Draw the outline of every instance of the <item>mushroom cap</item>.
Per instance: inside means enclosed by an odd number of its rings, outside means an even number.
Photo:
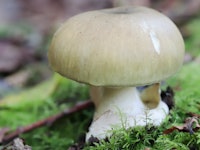
[[[48,59],[53,70],[66,77],[76,81],[96,86],[132,86],[145,85],[157,82],[167,78],[176,72],[181,66],[183,62],[184,52],[184,41],[177,27],[169,18],[158,12],[152,9],[143,7],[129,7],[122,7],[92,11],[86,12],[75,16],[66,21],[58,30],[53,37],[48,54]]]

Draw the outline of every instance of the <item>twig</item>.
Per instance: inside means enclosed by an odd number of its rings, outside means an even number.
[[[80,111],[89,107],[93,105],[91,101],[88,100],[88,101],[83,102],[80,104],[75,105],[75,106],[70,109],[65,110],[62,112],[58,114],[39,121],[27,126],[21,127],[12,132],[8,134],[4,137],[3,138],[1,142],[3,143],[7,143],[20,135],[20,134],[25,133],[26,133],[33,130],[34,129],[41,127],[45,125],[50,125],[52,124],[57,120],[63,117],[74,113]]]

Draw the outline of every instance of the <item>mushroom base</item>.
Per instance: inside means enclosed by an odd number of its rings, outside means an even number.
[[[92,86],[90,89],[90,94],[96,108],[96,111],[94,115],[93,121],[89,129],[89,131],[86,135],[86,141],[88,141],[91,136],[97,137],[98,139],[102,139],[113,134],[109,131],[113,128],[126,128],[137,126],[144,126],[148,124],[152,124],[156,126],[160,125],[161,123],[169,112],[169,107],[163,102],[161,100],[156,108],[152,109],[147,108],[143,102],[141,101],[139,93],[135,87],[112,88],[102,87],[96,87]]]

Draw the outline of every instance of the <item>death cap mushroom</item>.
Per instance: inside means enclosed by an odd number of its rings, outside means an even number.
[[[169,18],[154,10],[142,7],[120,7],[116,8],[92,11],[80,14],[73,17],[66,21],[58,30],[53,37],[48,54],[50,65],[55,71],[66,77],[79,82],[90,84],[90,96],[95,105],[95,112],[93,120],[90,126],[89,131],[86,135],[86,141],[92,136],[100,138],[106,138],[106,131],[111,130],[111,127],[121,123],[119,112],[124,115],[130,128],[136,125],[147,125],[146,117],[149,116],[148,120],[154,125],[159,125],[165,118],[169,111],[167,105],[160,100],[159,89],[159,82],[175,73],[181,66],[183,62],[184,52],[184,43],[181,34],[173,22]],[[157,100],[155,105],[150,109],[144,102],[148,102],[149,106],[152,106],[152,101],[146,100],[145,95],[149,95],[145,93],[139,93],[135,86],[151,84],[155,83],[153,90],[157,89]]]

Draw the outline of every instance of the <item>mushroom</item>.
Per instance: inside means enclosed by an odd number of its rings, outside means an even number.
[[[160,125],[165,118],[169,111],[167,105],[161,101],[159,94],[155,96],[155,100],[151,97],[148,101],[146,99],[150,92],[139,92],[135,86],[148,85],[153,84],[149,91],[155,90],[159,93],[159,82],[169,77],[179,70],[183,62],[184,52],[184,44],[183,39],[178,29],[172,21],[162,14],[150,8],[126,6],[116,8],[106,9],[86,12],[75,16],[66,21],[58,30],[53,37],[48,54],[48,59],[53,70],[66,77],[73,80],[90,85],[90,92],[91,98],[95,105],[95,113],[89,131],[86,136],[86,142],[92,136],[102,139],[111,134],[109,131],[114,127],[123,127],[127,128],[137,126],[144,126],[148,123],[155,125]]]

